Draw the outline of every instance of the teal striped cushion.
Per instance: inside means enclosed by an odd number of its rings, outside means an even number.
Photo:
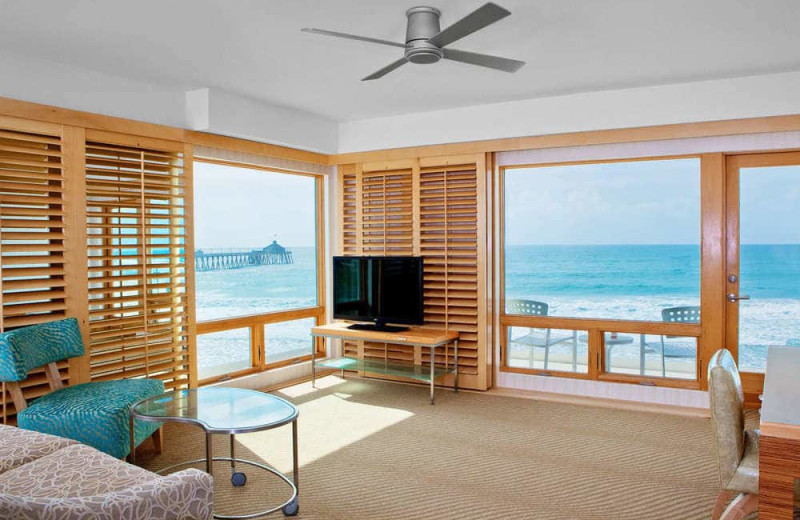
[[[29,371],[47,364],[82,355],[84,351],[83,342],[77,320],[72,318],[24,327],[0,334],[0,381],[9,382],[25,380]]]
[[[130,406],[141,399],[164,394],[163,381],[152,379],[128,379],[88,383],[67,387],[36,399],[29,407],[18,414],[19,427],[77,440],[117,458],[125,457],[130,451],[129,429]],[[137,446],[159,427],[160,423],[137,421],[135,425],[135,440]]]

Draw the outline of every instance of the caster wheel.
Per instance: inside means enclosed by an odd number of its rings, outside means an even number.
[[[284,516],[296,516],[299,511],[299,506],[297,498],[294,498],[289,504],[285,505],[282,509]]]
[[[245,474],[241,472],[236,472],[232,474],[231,483],[236,487],[240,487],[245,485],[247,479]]]

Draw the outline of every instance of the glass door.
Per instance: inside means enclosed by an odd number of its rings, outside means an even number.
[[[739,369],[744,372],[763,373],[765,368],[767,348],[771,346],[792,346],[800,348],[800,152],[730,156],[727,165],[727,243],[726,300],[726,344],[729,349],[738,355]]]

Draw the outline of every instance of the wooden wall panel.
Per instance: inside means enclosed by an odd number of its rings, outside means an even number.
[[[0,328],[6,330],[67,317],[65,244],[65,182],[63,128],[57,125],[41,124],[0,118],[0,259]],[[47,379],[42,371],[36,371],[22,385],[25,397],[29,399],[48,393]],[[15,411],[8,396],[2,392],[4,417],[12,417]],[[65,370],[61,378],[68,376]]]
[[[89,272],[88,276],[90,372],[93,381],[135,377],[155,377],[164,380],[167,388],[188,386],[190,369],[189,352],[189,304],[186,289],[185,251],[186,231],[184,197],[184,154],[169,143],[158,149],[159,143],[147,140],[147,148],[132,144],[120,144],[93,140],[86,143],[86,217]]]

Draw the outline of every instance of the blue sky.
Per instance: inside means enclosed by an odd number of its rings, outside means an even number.
[[[310,247],[314,245],[315,229],[315,183],[312,177],[237,168],[195,161],[194,166],[195,222],[195,245],[196,249],[244,247],[263,247],[276,240],[284,246],[297,247]]]
[[[700,244],[700,159],[681,159],[510,169],[505,171],[506,242],[510,245],[531,244],[548,244],[590,245],[599,244]]]
[[[513,169],[506,170],[506,240],[509,245],[532,244],[700,244],[700,162],[698,158]],[[195,162],[195,231],[197,248],[262,247],[275,239],[285,246],[301,247],[314,245],[314,178]],[[741,176],[741,235],[743,244],[800,244],[800,166],[743,169]]]
[[[800,244],[800,166],[783,166],[779,167],[743,168],[740,174],[740,234],[742,244]]]

